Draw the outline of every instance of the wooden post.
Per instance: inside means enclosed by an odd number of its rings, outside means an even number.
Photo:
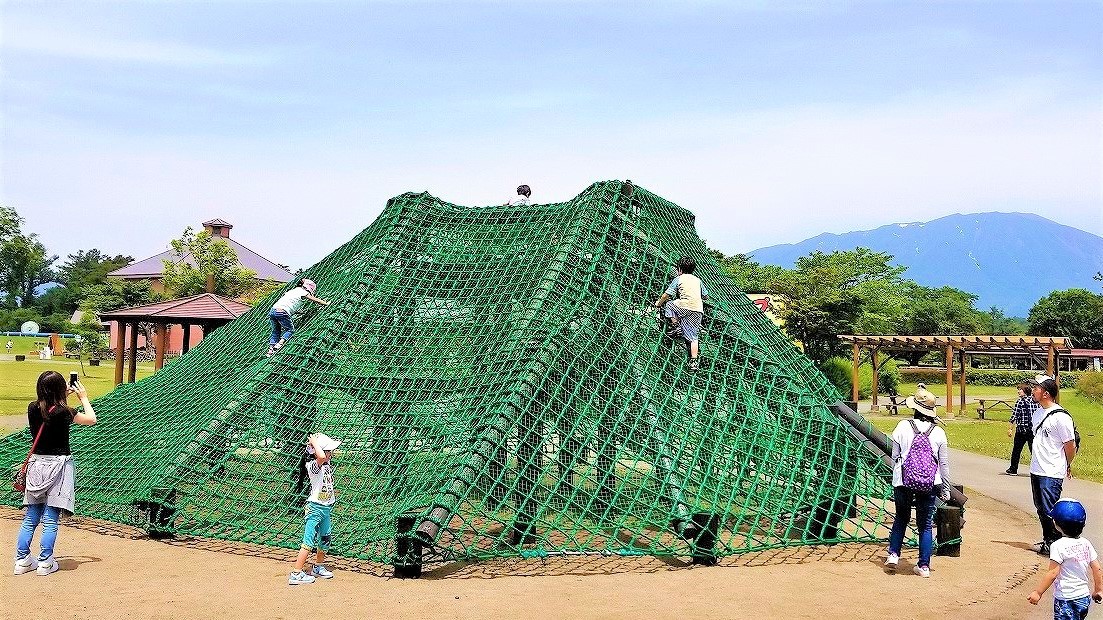
[[[134,321],[131,326],[131,331],[129,337],[129,347],[130,355],[128,369],[128,382],[133,383],[136,381],[136,368],[137,348],[138,322]]]
[[[853,357],[852,380],[852,390],[851,394],[853,403],[857,403],[858,399],[858,394],[859,388],[858,383],[860,356],[860,349],[858,343],[853,343]]]
[[[945,409],[947,414],[953,413],[953,390],[954,384],[952,375],[953,367],[953,350],[952,345],[947,344],[945,357],[946,365],[945,377],[946,387],[946,394]]]
[[[1058,396],[1055,400],[1059,405],[1060,391],[1060,383],[1058,377],[1059,370],[1057,362],[1058,362],[1058,358],[1055,346],[1051,343],[1048,350],[1047,368],[1049,376],[1054,377],[1058,387]]]
[[[114,383],[116,386],[122,383],[124,374],[123,371],[124,366],[125,344],[126,332],[127,326],[125,322],[117,319],[116,324],[117,338],[115,343],[116,353]]]
[[[879,349],[874,347],[871,351],[872,379],[872,391],[871,396],[872,400],[871,407],[871,411],[875,412],[879,410],[878,399],[879,367],[878,365],[879,359],[878,353]]]
[[[181,324],[183,331],[183,338],[181,354],[187,353],[190,349],[190,331],[191,325],[187,323],[183,323]]]
[[[167,336],[168,326],[163,324],[157,324],[155,327],[157,337],[156,342],[156,352],[155,371],[160,370],[163,366],[165,355],[165,350],[167,343]]]
[[[960,406],[959,410],[963,412],[965,411],[966,398],[966,377],[968,358],[965,350],[962,349],[959,354],[961,372],[959,380],[960,382]]]

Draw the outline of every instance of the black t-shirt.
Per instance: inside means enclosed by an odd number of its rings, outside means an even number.
[[[69,442],[70,426],[72,424],[76,411],[60,403],[47,417],[45,428],[34,450],[34,454],[47,455],[71,455]],[[33,442],[42,424],[42,416],[39,410],[38,401],[32,401],[28,406],[28,420]]]

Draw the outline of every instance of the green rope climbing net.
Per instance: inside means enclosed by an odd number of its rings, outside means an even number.
[[[696,233],[692,213],[627,182],[596,182],[573,200],[561,204],[467,208],[421,193],[395,197],[373,224],[305,273],[333,305],[309,307],[285,348],[266,359],[271,299],[205,338],[198,346],[148,379],[120,387],[95,402],[101,423],[71,435],[78,471],[78,513],[162,532],[297,549],[301,539],[303,494],[296,493],[297,468],[307,434],[319,430],[344,441],[333,462],[338,493],[331,552],[344,557],[402,566],[462,560],[566,554],[690,556],[707,561],[732,554],[787,546],[882,539],[887,535],[888,467],[830,407],[839,397],[825,379],[719,268]],[[661,335],[649,305],[667,285],[673,260],[691,255],[709,291],[701,342],[702,368],[690,373],[684,346]],[[19,463],[30,439],[26,430],[0,442],[0,463]]]

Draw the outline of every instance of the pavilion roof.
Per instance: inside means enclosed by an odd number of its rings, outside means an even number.
[[[941,350],[948,346],[960,350],[977,353],[1022,352],[1047,353],[1052,347],[1056,353],[1067,354],[1072,351],[1072,340],[1066,337],[1014,336],[991,335],[987,336],[947,335],[839,335],[840,340],[863,347],[899,351],[922,351]]]
[[[172,322],[182,320],[189,320],[199,322],[215,320],[230,321],[249,311],[251,307],[227,297],[211,293],[204,293],[194,296],[117,310],[100,314],[101,320],[109,321],[120,320],[139,320],[157,322]]]

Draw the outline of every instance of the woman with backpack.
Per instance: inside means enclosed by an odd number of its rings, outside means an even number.
[[[930,577],[930,563],[933,547],[933,537],[931,529],[932,509],[936,495],[948,500],[948,493],[943,486],[943,480],[949,480],[948,444],[945,432],[937,426],[938,418],[935,413],[936,397],[921,385],[905,404],[914,411],[913,418],[900,422],[892,433],[894,466],[893,473],[894,498],[896,513],[890,536],[886,567],[894,571],[899,561],[901,549],[913,507],[915,511],[915,523],[919,541],[919,558],[912,571],[925,579]]]

